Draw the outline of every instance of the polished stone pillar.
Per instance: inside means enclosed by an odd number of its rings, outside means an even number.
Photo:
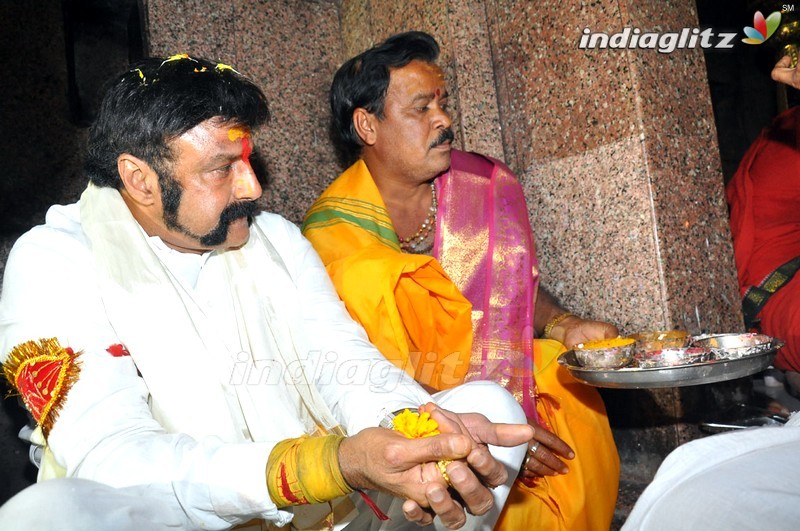
[[[629,27],[646,32],[678,31],[698,27],[695,4],[690,0],[662,3],[632,0],[566,4],[555,2],[494,2],[487,7],[507,161],[518,171],[526,191],[546,284],[570,310],[617,323],[624,334],[650,329],[683,328],[691,333],[741,331],[742,324],[718,148],[702,49],[698,47],[663,54],[651,49],[578,49],[584,28],[612,34]],[[721,406],[736,389],[702,387],[653,391],[604,391],[604,396],[623,460],[623,472],[645,481],[672,447],[698,435],[695,422],[708,410]]]

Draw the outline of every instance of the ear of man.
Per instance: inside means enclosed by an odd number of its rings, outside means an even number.
[[[356,132],[365,146],[370,146],[374,145],[377,139],[377,117],[363,108],[356,108],[353,114],[353,124]]]
[[[141,206],[150,206],[154,204],[159,196],[158,175],[146,162],[139,158],[127,153],[122,153],[117,160],[117,166],[119,175],[123,184],[123,192],[133,201]]]

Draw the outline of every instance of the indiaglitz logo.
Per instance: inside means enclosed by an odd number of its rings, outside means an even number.
[[[703,29],[695,28],[683,28],[678,32],[643,32],[638,28],[625,27],[622,31],[610,35],[603,32],[593,32],[588,28],[584,28],[579,43],[579,49],[652,49],[663,54],[671,53],[677,49],[692,49],[698,47],[705,49],[711,48],[724,49],[730,49],[734,46],[733,41],[738,33],[716,32],[710,28]]]
[[[744,27],[744,33],[748,36],[741,41],[747,44],[756,45],[761,44],[770,38],[779,26],[781,19],[781,13],[777,11],[772,13],[765,19],[761,12],[757,11],[754,16],[753,27],[748,26]]]
[[[589,28],[584,28],[578,44],[579,49],[652,49],[663,54],[671,53],[677,49],[692,49],[698,47],[704,49],[732,49],[738,33],[718,32],[711,28],[682,28],[678,31],[664,32],[645,32],[638,28],[626,27],[616,33],[594,32]],[[741,39],[745,44],[756,45],[764,43],[776,32],[781,23],[782,13],[795,12],[795,4],[784,4],[781,11],[775,11],[765,18],[760,10],[755,12],[753,20],[753,27],[745,26],[744,31],[746,38]]]

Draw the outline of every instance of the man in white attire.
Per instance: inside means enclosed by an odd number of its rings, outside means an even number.
[[[800,522],[800,413],[795,413],[785,425],[744,429],[694,440],[679,447],[667,456],[659,468],[654,479],[637,501],[623,528],[624,531],[716,530],[787,531],[797,529]]]
[[[0,528],[117,529],[199,528],[223,529],[246,524],[263,528],[291,525],[297,528],[396,528],[421,525],[491,529],[525,455],[528,439],[552,435],[534,433],[513,397],[494,384],[480,382],[431,396],[379,354],[342,306],[317,255],[295,226],[278,215],[255,211],[261,189],[249,161],[252,131],[268,120],[267,102],[260,89],[228,65],[180,55],[142,61],[111,84],[90,134],[86,168],[90,183],[77,204],[51,207],[44,226],[35,227],[16,243],[7,263],[0,306],[0,356],[5,374],[38,424],[36,441],[45,447],[38,482],[0,508]],[[414,407],[437,421],[440,435],[414,439],[381,425],[387,414]]]

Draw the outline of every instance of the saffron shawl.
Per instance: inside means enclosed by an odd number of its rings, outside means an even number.
[[[302,230],[320,254],[351,315],[364,326],[371,340],[385,355],[422,383],[437,389],[449,388],[465,380],[492,380],[506,387],[521,404],[529,418],[535,418],[532,345],[533,331],[533,306],[538,278],[531,232],[521,188],[508,169],[477,155],[453,151],[451,169],[437,179],[437,193],[440,198],[433,254],[448,266],[449,276],[435,258],[402,253],[382,198],[363,160],[355,163],[334,182],[309,210]],[[478,171],[494,168],[488,177]]]
[[[402,253],[389,216],[379,192],[364,162],[359,160],[339,177],[314,204],[306,215],[303,231],[320,255],[337,290],[351,316],[363,325],[370,340],[384,356],[424,385],[440,390],[453,387],[463,382],[468,370],[472,335],[471,305],[444,272],[436,260],[428,256]]]

